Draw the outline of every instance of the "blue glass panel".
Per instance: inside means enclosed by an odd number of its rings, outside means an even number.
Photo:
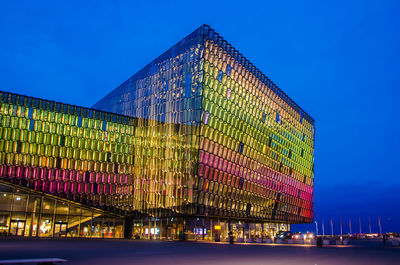
[[[191,74],[187,74],[186,77],[186,82],[185,97],[188,98],[191,96]]]
[[[276,113],[276,122],[280,123],[281,121],[281,119],[279,113]]]
[[[34,131],[35,120],[31,119],[30,120],[29,129],[30,131]]]
[[[219,71],[218,76],[218,81],[221,82],[222,82],[223,78],[223,73],[220,69]]]
[[[244,147],[244,143],[240,143],[239,148],[239,153],[242,154],[243,152]]]
[[[191,59],[188,61],[193,62],[194,60],[194,51],[192,50],[191,49],[190,53],[189,57],[190,55],[189,59]]]
[[[227,65],[226,72],[227,76],[230,76],[231,72],[231,66],[229,65]]]
[[[28,117],[29,119],[33,119],[33,109],[31,108],[29,108],[28,113]]]
[[[301,115],[300,119],[300,123],[304,122],[303,121],[303,111],[300,111],[300,115]]]

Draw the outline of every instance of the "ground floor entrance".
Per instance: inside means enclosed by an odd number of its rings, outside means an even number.
[[[0,182],[0,236],[62,237],[118,238],[124,238],[124,217],[105,212],[98,209],[89,207],[53,196],[49,196],[26,189],[20,188],[8,183]]]
[[[15,220],[11,220],[9,229],[9,233],[10,235],[19,236],[24,236],[25,232],[25,221]]]
[[[270,239],[274,238],[276,234],[290,230],[290,224],[282,223],[270,223],[266,222],[258,223],[239,220],[232,220],[212,218],[157,218],[151,217],[149,218],[134,220],[133,224],[132,235],[133,238],[168,240],[196,240],[221,241],[228,241],[231,234],[236,242],[244,242]]]
[[[57,237],[66,237],[67,235],[67,227],[68,223],[62,222],[58,223],[55,223],[54,228],[54,236]]]

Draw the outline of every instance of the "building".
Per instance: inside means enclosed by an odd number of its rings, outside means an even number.
[[[142,237],[169,238],[224,239],[231,230],[237,239],[270,236],[281,230],[287,230],[292,223],[313,222],[314,146],[314,120],[270,80],[213,30],[209,26],[203,25],[141,70],[89,109],[4,93],[2,97],[2,116],[1,177],[6,194],[16,199],[21,191],[35,197],[41,196],[42,204],[48,198],[55,200],[54,212],[51,227],[53,236],[65,235],[92,236]],[[79,206],[82,212],[91,211],[92,219],[78,215],[80,220],[61,226],[57,223],[67,223],[58,217],[59,206],[63,203],[74,209]],[[5,218],[0,217],[0,225],[8,223],[3,230],[14,231],[12,227],[19,226],[12,207]],[[30,199],[27,203],[24,233],[29,236],[28,219],[33,220]],[[39,217],[35,230],[39,231],[44,219]],[[1,205],[13,207],[14,203],[0,201]]]
[[[133,157],[135,126],[135,119],[80,107],[2,92],[0,96],[1,107],[0,112],[0,234],[43,236],[66,236],[68,231],[68,236],[99,237],[123,237],[125,216],[132,211],[133,193]]]

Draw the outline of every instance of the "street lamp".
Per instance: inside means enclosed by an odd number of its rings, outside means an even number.
[[[316,236],[318,236],[318,225],[317,221],[315,221],[316,229]]]

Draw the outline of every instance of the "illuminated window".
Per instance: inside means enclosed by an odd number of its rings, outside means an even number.
[[[231,88],[230,90],[228,87],[227,92],[226,98],[229,100],[231,99]]]
[[[209,112],[206,112],[205,114],[204,123],[207,124],[208,124],[209,116]]]

